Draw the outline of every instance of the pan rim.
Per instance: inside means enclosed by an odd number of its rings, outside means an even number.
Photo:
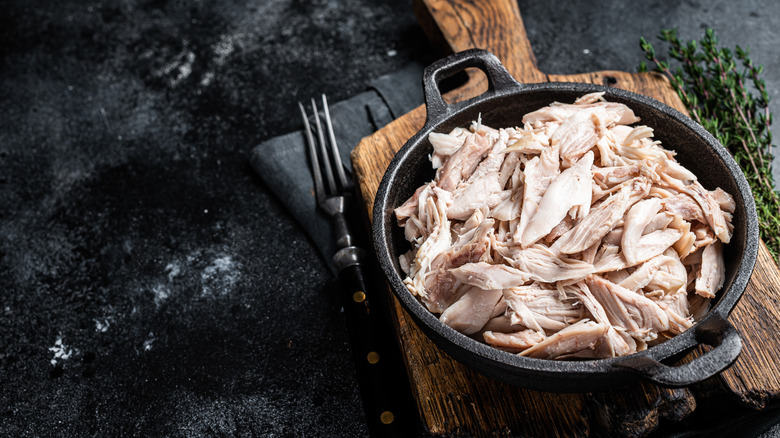
[[[391,187],[390,183],[396,179],[399,168],[408,158],[411,152],[432,132],[455,116],[470,112],[495,100],[508,97],[519,97],[528,92],[556,92],[567,91],[580,93],[605,92],[605,98],[615,97],[643,105],[683,125],[692,133],[702,139],[729,171],[745,207],[745,217],[746,233],[742,259],[736,267],[738,271],[728,289],[720,291],[721,296],[718,302],[695,327],[718,314],[725,318],[743,294],[755,265],[758,243],[758,223],[752,194],[743,173],[726,149],[708,132],[700,125],[684,114],[657,100],[631,91],[595,84],[568,82],[550,82],[546,83],[521,84],[498,91],[490,95],[481,95],[459,104],[457,110],[448,107],[444,114],[430,114],[424,127],[408,140],[391,161],[376,193],[373,215],[373,234],[375,246],[382,268],[394,294],[402,303],[418,324],[425,328],[426,335],[445,340],[453,346],[494,362],[497,368],[516,369],[559,375],[566,374],[584,376],[627,372],[616,366],[628,358],[647,356],[660,361],[684,352],[698,344],[691,328],[670,339],[641,352],[614,358],[562,361],[524,357],[496,349],[460,333],[439,321],[406,287],[391,258],[389,236],[393,225],[392,208],[387,205]],[[449,353],[453,352],[436,342],[441,347]]]

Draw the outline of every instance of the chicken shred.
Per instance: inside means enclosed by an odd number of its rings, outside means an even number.
[[[523,116],[521,126],[496,129],[476,120],[470,127],[428,135],[433,151],[430,157],[436,175],[394,211],[412,248],[398,258],[409,290],[446,325],[501,350],[525,356],[547,359],[586,359],[615,357],[634,353],[687,330],[706,313],[726,278],[724,252],[733,232],[732,215],[737,207],[733,196],[720,188],[706,189],[695,175],[675,160],[675,153],[654,140],[654,128],[635,124],[640,121],[627,105],[606,101],[602,93],[590,93],[571,103],[553,103]]]

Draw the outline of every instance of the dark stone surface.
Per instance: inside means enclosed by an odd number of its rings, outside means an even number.
[[[423,37],[408,5],[391,2],[185,2],[132,1],[110,2],[16,2],[5,5],[0,24],[3,59],[0,83],[0,235],[0,436],[194,436],[227,434],[238,436],[364,436],[366,432],[338,301],[329,289],[331,275],[300,229],[263,186],[248,164],[248,151],[261,140],[299,127],[293,103],[322,89],[335,101],[363,90],[367,82],[408,62],[421,49],[413,42]]]
[[[252,172],[246,156],[259,141],[299,128],[294,102],[325,91],[334,102],[363,90],[368,82],[413,60],[436,57],[425,43],[407,2],[355,0],[305,2],[294,0],[197,2],[171,1],[16,1],[4,2],[0,22],[0,414],[0,436],[364,436],[366,431],[338,302],[329,292],[330,274],[303,232]],[[633,70],[641,57],[636,40],[675,23],[686,38],[700,36],[702,23],[715,27],[725,43],[751,45],[756,60],[767,65],[766,79],[773,96],[778,95],[778,5],[774,2],[600,3],[600,9],[584,7],[578,2],[520,2],[541,69],[561,73],[609,68]]]

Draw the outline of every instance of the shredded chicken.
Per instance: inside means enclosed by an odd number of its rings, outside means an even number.
[[[515,332],[507,333],[487,331],[483,334],[485,341],[490,345],[503,350],[517,353],[529,348],[545,339],[544,335],[532,330],[525,330]]]
[[[605,358],[635,353],[685,331],[704,316],[725,280],[724,246],[734,233],[731,220],[736,204],[732,196],[720,188],[705,189],[694,174],[673,159],[676,154],[655,141],[652,126],[629,126],[639,121],[632,110],[623,104],[604,101],[603,93],[590,93],[571,103],[555,103],[523,116],[522,126],[495,129],[477,121],[470,126],[428,136],[434,152],[429,156],[436,173],[434,180],[420,188],[394,212],[412,248],[398,259],[407,277],[403,282],[444,324],[506,352],[544,359]]]

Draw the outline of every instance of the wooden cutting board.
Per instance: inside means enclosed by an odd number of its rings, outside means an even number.
[[[423,425],[433,434],[492,436],[497,435],[528,436],[584,436],[596,430],[610,434],[641,436],[655,430],[661,417],[676,421],[694,412],[697,394],[688,389],[667,389],[644,383],[598,393],[557,394],[526,390],[491,380],[459,364],[436,347],[419,329],[394,297],[393,314],[412,389]],[[685,113],[684,107],[666,79],[654,73],[632,73],[609,71],[571,75],[549,75],[539,71],[515,0],[472,1],[466,0],[415,0],[415,11],[422,26],[433,42],[452,52],[473,48],[481,48],[493,52],[518,81],[526,83],[556,81],[599,83],[651,96]],[[759,409],[768,401],[780,397],[780,302],[780,272],[762,242],[755,271],[744,295],[729,319],[742,334],[743,351],[733,366],[701,387],[708,392],[727,391],[749,406]],[[370,219],[375,194],[385,170],[395,153],[425,122],[425,109],[422,105],[371,136],[363,139],[351,156],[360,193]],[[471,74],[468,83],[444,97],[449,101],[460,101],[479,94],[487,88],[482,74]],[[696,355],[694,350],[684,361]]]

